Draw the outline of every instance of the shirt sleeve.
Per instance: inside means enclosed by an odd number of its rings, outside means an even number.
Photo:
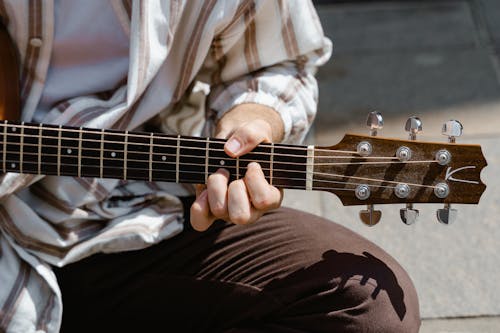
[[[317,14],[312,3],[308,0],[284,0],[272,1],[248,1],[239,7],[233,20],[226,25],[215,38],[211,50],[211,91],[208,97],[208,107],[212,110],[216,120],[237,105],[245,103],[257,103],[271,107],[281,115],[285,129],[284,142],[297,143],[303,140],[315,116],[318,98],[318,86],[314,76],[318,67],[325,63],[330,57],[332,48],[330,40],[325,37]]]

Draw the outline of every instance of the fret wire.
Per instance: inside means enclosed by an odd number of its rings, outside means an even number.
[[[126,131],[125,134],[124,150],[123,167],[123,179],[126,180],[127,178],[127,163],[128,145],[128,131]]]
[[[181,138],[180,133],[177,137],[176,157],[176,183],[179,183],[179,175],[180,153],[180,142]]]
[[[274,158],[274,143],[271,143],[271,147],[270,162],[270,170],[269,177],[270,179],[269,184],[272,185],[273,185],[273,176]]]
[[[4,134],[3,151],[3,171],[6,172],[7,172],[6,163],[7,143],[7,126],[4,126]],[[9,122],[6,120],[3,122],[6,124]]]
[[[314,167],[314,146],[310,145],[311,146],[308,146],[307,158],[306,175],[306,188],[307,190],[311,190],[313,185]]]
[[[239,164],[240,160],[239,157],[240,156],[236,157],[236,179],[239,179],[240,177],[240,168]]]
[[[57,160],[57,175],[60,176],[61,162],[61,143],[62,137],[61,139],[62,133],[62,125],[59,125],[58,135],[58,139]]]
[[[104,144],[105,140],[104,139],[105,135],[105,131],[103,128],[101,131],[101,137],[100,148],[101,146],[100,153],[100,178],[105,178],[103,177],[104,163]]]
[[[19,173],[23,173],[23,162],[24,144],[24,126],[22,126],[20,130],[20,138],[19,157]],[[23,122],[20,124],[23,125]]]
[[[208,178],[208,174],[209,156],[209,152],[210,140],[208,137],[206,141],[205,158],[205,183],[207,182]]]
[[[82,128],[81,126],[78,135],[78,163],[77,167],[78,177],[81,177],[81,168],[82,150]]]
[[[43,130],[43,125],[41,122],[39,128],[38,143],[38,174],[40,175],[42,174],[41,169],[42,147],[42,142],[43,138],[42,134]]]
[[[150,182],[153,181],[153,170],[152,172],[153,166],[153,145],[154,135],[155,134],[151,133],[150,137],[150,141],[149,160],[149,180]]]

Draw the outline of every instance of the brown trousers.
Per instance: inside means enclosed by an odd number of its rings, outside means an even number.
[[[63,332],[252,332],[402,332],[407,333],[418,332],[420,322],[417,296],[411,280],[397,262],[377,246],[342,226],[318,217],[291,209],[282,208],[265,215],[259,222],[246,226],[237,226],[219,221],[204,233],[196,232],[187,226],[182,234],[147,249],[116,254],[100,254],[56,270],[63,295]]]

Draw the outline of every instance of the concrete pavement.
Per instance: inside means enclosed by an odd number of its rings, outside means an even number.
[[[436,205],[419,205],[420,213],[419,223],[410,227],[403,225],[399,218],[399,204],[380,207],[383,213],[382,222],[375,227],[367,228],[358,221],[358,212],[362,207],[343,207],[339,200],[329,193],[314,192],[306,194],[287,190],[284,205],[292,205],[329,218],[347,226],[383,247],[407,269],[414,281],[420,296],[422,318],[427,318],[421,332],[500,332],[500,292],[497,288],[497,280],[500,276],[500,225],[497,221],[500,214],[499,180],[500,166],[500,0],[458,0],[454,1],[419,1],[361,2],[317,6],[326,33],[334,43],[334,57],[318,74],[320,86],[320,105],[316,123],[308,141],[320,145],[332,145],[339,141],[344,132],[368,133],[364,125],[367,113],[375,109],[384,113],[385,125],[380,136],[407,138],[403,128],[406,117],[413,115],[420,116],[424,124],[424,131],[419,139],[428,141],[447,140],[440,135],[441,124],[451,118],[458,119],[464,124],[464,134],[458,142],[481,144],[489,165],[481,175],[488,187],[479,205],[455,207],[460,210],[458,221],[452,226],[439,225],[435,218]],[[474,319],[448,319],[465,317]]]

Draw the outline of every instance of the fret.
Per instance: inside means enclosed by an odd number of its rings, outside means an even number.
[[[128,179],[145,180],[149,180],[153,179],[152,170],[152,136],[145,133],[139,133],[137,134],[129,133],[126,140],[127,144],[126,163],[124,160],[124,165],[127,169],[125,174]]]
[[[177,153],[178,149],[177,144],[179,137],[168,137],[164,135],[155,135],[153,142],[153,161],[152,165],[153,173],[153,179],[157,181],[167,181],[172,182],[176,180],[178,171],[179,170],[177,162],[176,162],[178,154]]]
[[[153,175],[152,171],[153,165],[153,144],[154,134],[152,133],[150,134],[149,153],[149,180],[150,182],[153,181]]]
[[[7,137],[8,121],[6,120],[4,121],[3,140],[3,153],[2,151],[3,159],[3,172],[7,172],[6,164],[7,154]]]
[[[209,174],[209,162],[210,142],[210,138],[208,137],[206,138],[205,157],[205,184],[207,183]]]
[[[179,182],[197,183],[201,184],[205,182],[205,164],[206,156],[205,158],[206,140],[198,138],[186,137],[181,140],[181,145],[179,157]]]
[[[265,177],[268,182],[270,181],[270,173],[271,161],[270,163],[271,155],[271,145],[267,144],[263,144],[255,148],[249,153],[241,157],[241,159],[246,161],[240,161],[240,173],[242,168],[246,172],[247,166],[250,162],[258,162],[262,169],[263,173]],[[243,174],[239,176],[244,176]]]
[[[58,141],[57,145],[58,149],[57,158],[57,174],[58,176],[61,175],[61,143],[62,137],[61,139],[62,133],[62,125],[59,126],[58,137]]]
[[[59,138],[60,144],[58,151],[58,156],[60,164],[59,169],[60,175],[69,176],[81,176],[81,152],[82,132],[81,128],[76,128],[73,130],[69,130],[63,127],[60,130]]]
[[[22,125],[21,129],[20,148],[20,165],[19,170],[23,173],[35,174],[41,172],[40,167],[40,153],[40,127],[28,126]]]
[[[104,135],[103,172],[103,178],[119,178],[123,173],[124,146],[123,141],[123,133],[118,131],[112,130],[107,130]]]
[[[315,149],[313,145],[309,145],[307,148],[307,154],[306,181],[306,190],[312,190],[313,186],[314,163],[314,149]]]
[[[20,136],[19,155],[19,173],[23,173],[23,163],[24,145],[24,122],[21,122],[20,131]]]
[[[179,178],[180,160],[180,143],[181,137],[179,134],[177,137],[176,158],[176,178],[175,182],[178,183],[179,183]]]
[[[240,156],[236,157],[236,179],[240,179],[240,161],[239,157]]]
[[[82,152],[82,127],[80,127],[78,133],[78,155],[77,172],[78,170],[77,176],[80,177],[81,177],[81,170]]]
[[[128,142],[128,131],[126,131],[124,137],[124,148],[123,167],[123,179],[126,180],[127,180],[127,168]]]
[[[60,174],[60,167],[59,169],[60,161],[59,155],[60,139],[60,132],[56,126],[44,125],[42,129],[41,128],[42,134],[41,154],[43,157],[43,162],[41,166],[41,174],[50,175],[56,175]]]
[[[42,156],[42,141],[43,125],[44,124],[40,123],[38,133],[38,147],[37,166],[37,172],[39,175],[42,174],[41,164]]]
[[[272,185],[273,185],[273,176],[274,158],[274,143],[271,143],[270,159],[269,166],[269,184]]]
[[[100,150],[99,163],[100,169],[99,167],[99,172],[100,178],[104,178],[103,173],[104,167],[103,163],[104,159],[104,141],[105,129],[103,129],[101,130],[100,141]]]
[[[307,153],[307,149],[297,149],[304,147],[294,146],[292,150],[289,146],[281,144],[276,144],[274,148],[273,167],[273,185],[280,187],[290,187],[300,189],[306,189],[306,175]]]
[[[208,173],[209,175],[216,172],[218,169],[223,168],[229,171],[230,175],[230,179],[235,179],[236,169],[236,159],[232,158],[225,153],[224,148],[224,140],[216,139],[211,139],[210,147],[210,151]]]
[[[18,133],[18,124],[10,125],[9,129],[6,134],[6,141],[7,143],[5,147],[6,157],[5,156],[6,163],[6,167],[5,172],[19,172],[20,150],[20,136]]]
[[[101,177],[102,167],[102,156],[103,134],[103,130],[97,130],[83,129],[81,137],[82,140],[81,145],[81,151],[80,149],[81,156],[78,162],[80,166],[80,176],[85,177]]]

